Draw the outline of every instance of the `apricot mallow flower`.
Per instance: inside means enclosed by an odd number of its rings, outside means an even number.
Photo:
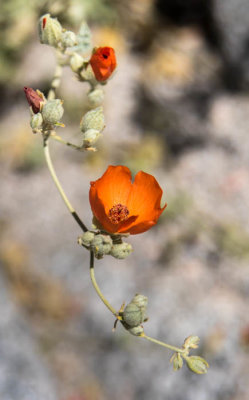
[[[136,175],[133,184],[130,170],[124,166],[109,166],[101,178],[91,183],[89,195],[90,203],[94,216],[104,230],[110,233],[123,233],[138,234],[146,231],[156,224],[158,219],[167,205],[166,203],[162,208],[160,206],[162,194],[162,190],[155,178],[151,175],[140,170]]]

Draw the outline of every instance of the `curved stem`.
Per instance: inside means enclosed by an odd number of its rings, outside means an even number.
[[[166,343],[162,342],[158,340],[148,336],[145,333],[141,335],[141,337],[146,339],[156,344],[160,345],[169,349],[176,352],[181,353],[186,353],[186,350],[172,346]]]
[[[72,206],[67,197],[60,183],[56,174],[51,160],[48,143],[48,138],[44,136],[44,144],[43,142],[44,153],[48,168],[50,172],[52,178],[64,202],[70,212],[78,224],[85,233],[88,230]]]
[[[95,278],[94,267],[94,254],[91,250],[90,255],[90,274],[91,280],[95,290],[102,301],[105,305],[112,313],[115,317],[117,315],[117,311],[111,306],[102,293],[97,283]]]

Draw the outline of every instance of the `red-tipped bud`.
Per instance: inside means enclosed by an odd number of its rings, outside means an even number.
[[[30,106],[31,106],[34,113],[36,114],[40,112],[40,103],[44,101],[42,97],[34,90],[33,89],[28,87],[24,87],[24,91],[28,102]]]
[[[95,50],[91,57],[90,62],[92,68],[95,76],[96,80],[102,82],[107,80],[111,75],[115,69],[117,64],[116,61],[115,52],[113,48],[109,47],[100,47],[96,49]]]

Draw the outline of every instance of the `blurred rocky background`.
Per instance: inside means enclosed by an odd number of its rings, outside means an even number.
[[[88,0],[40,1],[11,0],[0,3],[0,167],[1,187],[0,210],[0,400],[194,400],[245,400],[249,398],[248,376],[249,368],[249,113],[249,0]],[[99,178],[109,164],[126,164],[135,174],[140,168],[155,175],[163,189],[168,206],[158,225],[146,233],[128,239],[134,248],[133,254],[123,262],[108,257],[96,263],[96,275],[103,292],[117,309],[139,292],[149,297],[149,320],[145,326],[146,334],[179,346],[189,334],[201,336],[200,352],[210,363],[210,370],[206,376],[195,376],[186,367],[175,373],[169,363],[170,352],[130,335],[119,327],[112,333],[113,317],[97,297],[91,285],[88,271],[89,255],[76,244],[80,230],[68,213],[51,180],[43,158],[41,137],[32,134],[29,125],[29,113],[22,86],[31,86],[47,93],[55,64],[53,49],[39,43],[37,32],[37,19],[47,11],[58,18],[65,27],[77,30],[82,20],[87,20],[92,30],[95,45],[112,45],[117,52],[118,69],[106,87],[105,109],[106,125],[103,138],[95,154],[80,153],[52,142],[52,154],[58,174],[75,208],[87,224],[92,224],[88,199],[89,181]],[[80,143],[79,120],[88,107],[86,96],[88,86],[78,82],[67,68],[58,95],[64,99],[66,128],[60,132],[63,137]]]

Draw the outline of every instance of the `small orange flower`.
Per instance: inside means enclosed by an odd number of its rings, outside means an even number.
[[[115,69],[117,64],[114,49],[110,47],[98,47],[92,55],[90,61],[91,66],[95,75],[96,80],[101,81],[105,81],[110,77],[112,73]]]
[[[123,233],[138,234],[146,231],[156,224],[159,217],[167,205],[166,203],[162,209],[160,205],[162,194],[162,190],[155,178],[153,176],[142,171],[138,172],[133,183],[131,181],[131,171],[125,166],[109,166],[101,178],[89,184],[91,185],[89,194],[90,204],[94,215],[101,225],[104,230],[110,233]]]

